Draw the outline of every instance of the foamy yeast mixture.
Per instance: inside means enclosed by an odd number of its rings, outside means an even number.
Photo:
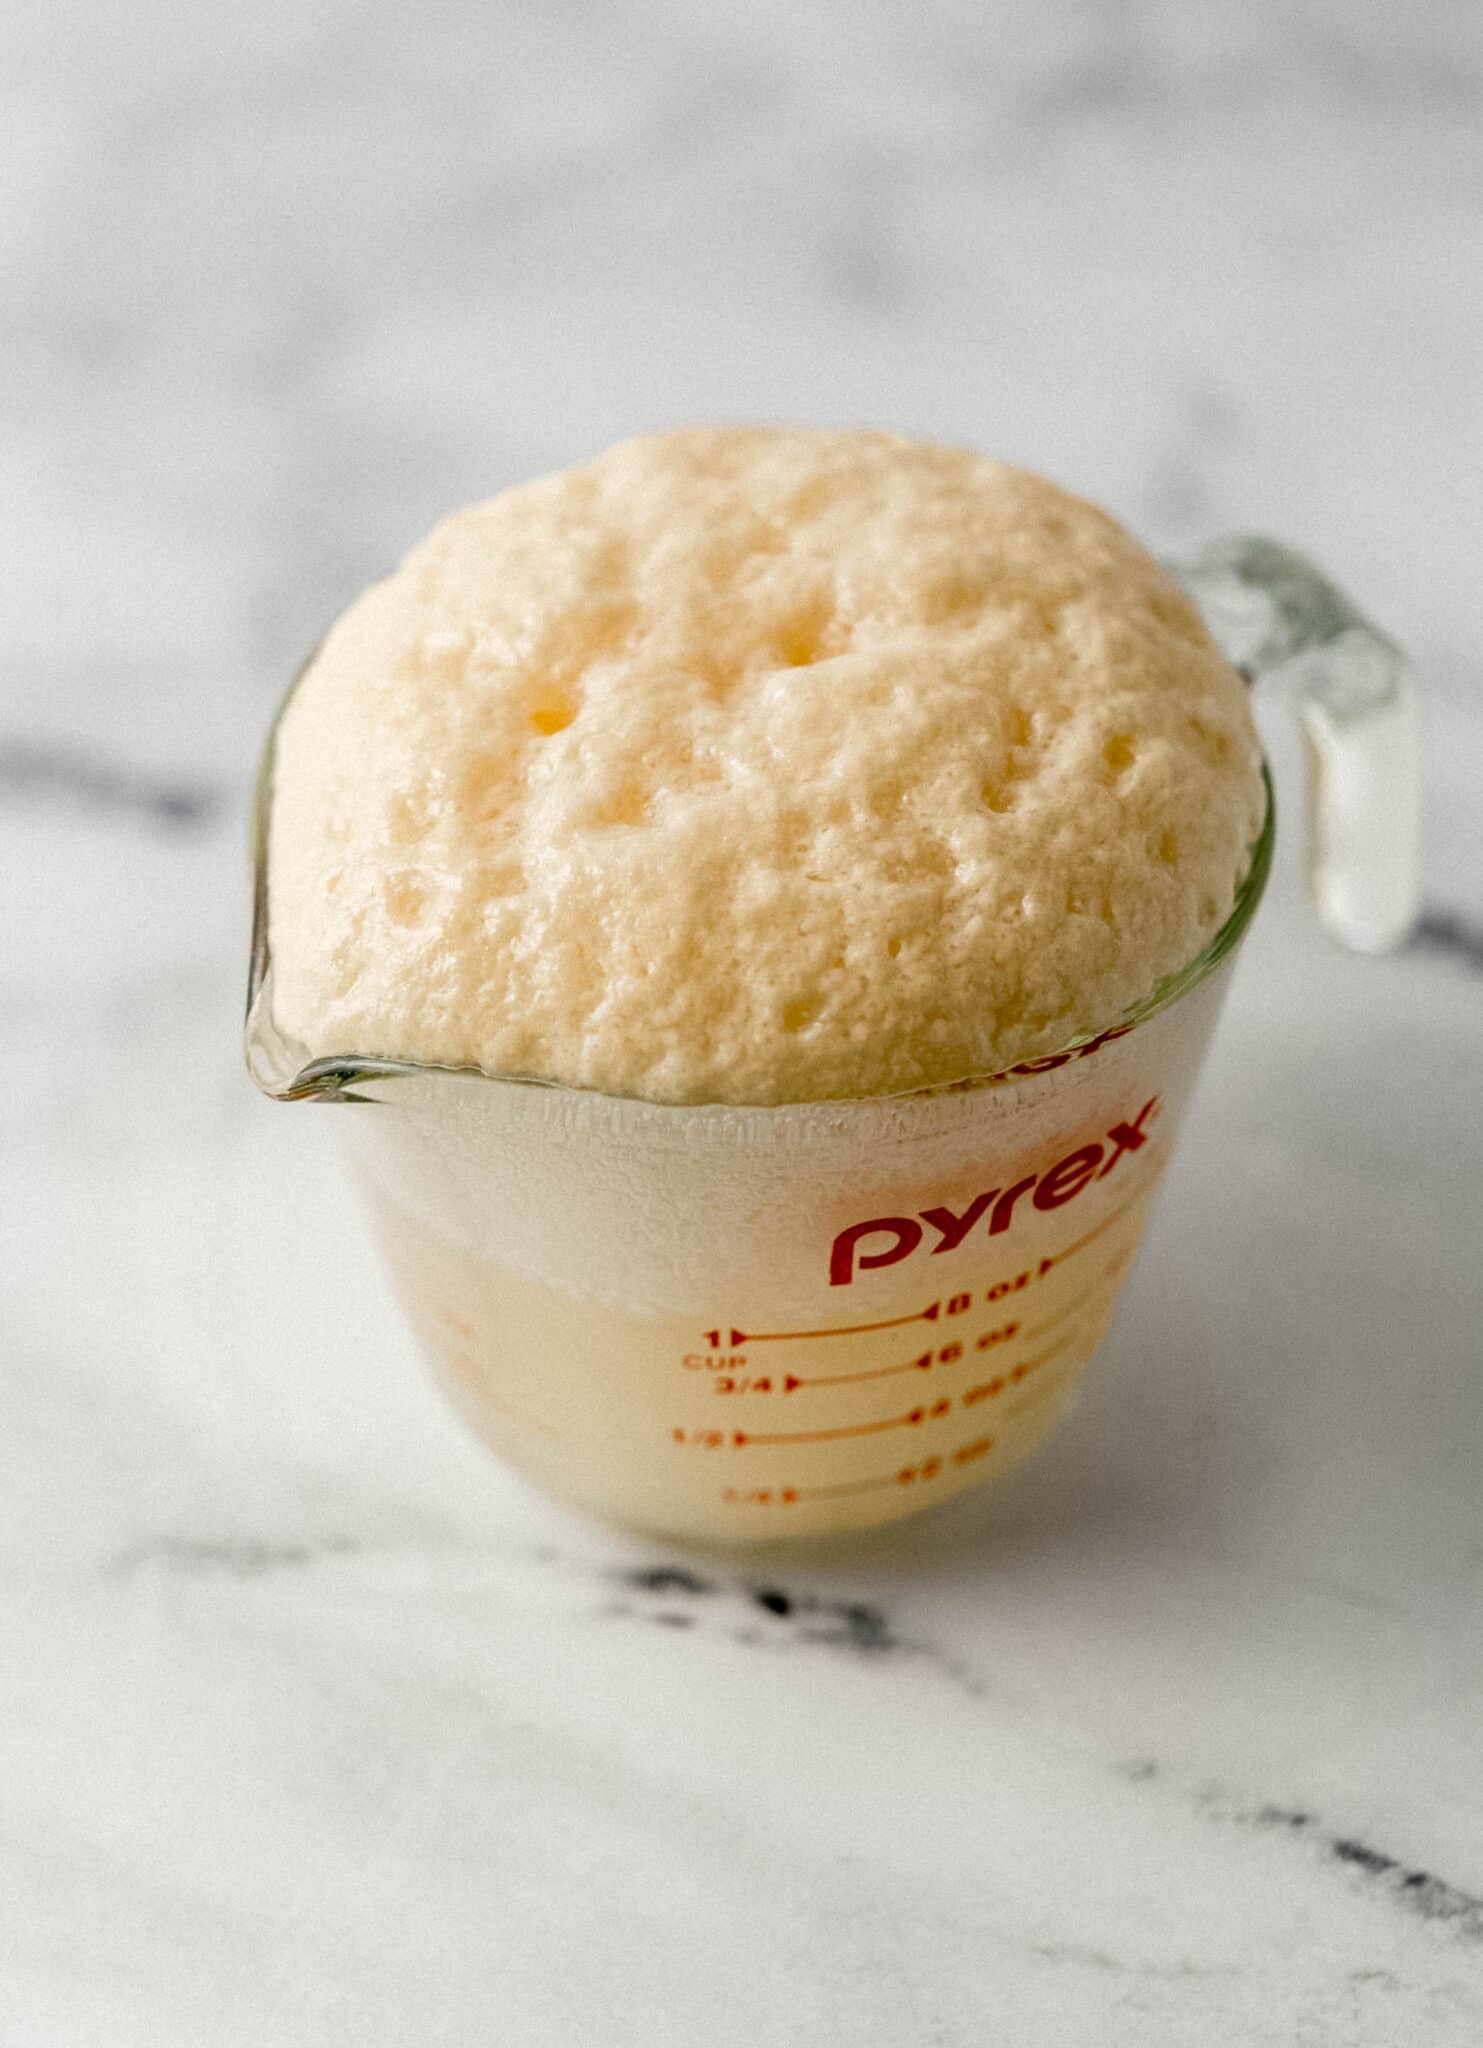
[[[1197,953],[1228,915],[1262,817],[1263,793],[1245,692],[1180,589],[1109,516],[1033,475],[975,454],[878,432],[729,428],[655,433],[452,515],[340,618],[297,690],[279,731],[270,848],[275,1021],[316,1055],[347,1053],[477,1066],[662,1100],[761,1103],[894,1092],[999,1069],[1106,1025]]]

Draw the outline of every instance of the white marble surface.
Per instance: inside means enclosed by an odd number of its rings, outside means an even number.
[[[1473,2047],[1483,2035],[1482,1042],[1478,364],[1483,358],[1483,14],[1472,6],[829,4],[402,7],[295,0],[238,11],[17,2],[3,27],[3,703],[0,707],[0,1309],[0,2042],[7,2048],[357,2048],[736,2043]],[[1151,1242],[1086,1403],[1037,1464],[1002,1490],[846,1553],[741,1566],[669,1557],[564,1517],[486,1463],[423,1382],[332,1159],[337,1120],[254,1098],[237,1060],[246,927],[242,815],[253,753],[276,692],[324,619],[444,506],[650,422],[715,415],[881,420],[972,440],[1051,469],[1168,546],[1255,524],[1308,544],[1413,647],[1428,690],[1432,814],[1424,943],[1384,964],[1328,952],[1280,885],[1258,931]]]

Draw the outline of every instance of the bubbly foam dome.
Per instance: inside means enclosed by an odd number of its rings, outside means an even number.
[[[897,1092],[997,1070],[1108,1025],[1196,954],[1228,916],[1264,811],[1258,751],[1244,690],[1178,586],[1108,515],[1034,475],[968,452],[872,431],[720,429],[656,433],[452,515],[340,618],[297,689],[279,730],[269,848],[274,1022],[309,1050],[481,1067],[660,1100],[765,1103]]]

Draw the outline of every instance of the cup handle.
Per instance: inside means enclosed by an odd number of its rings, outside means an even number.
[[[1191,559],[1168,564],[1200,609],[1223,654],[1251,684],[1283,686],[1294,698],[1309,760],[1305,864],[1310,898],[1323,929],[1350,950],[1369,954],[1394,949],[1410,935],[1419,909],[1421,854],[1420,734],[1412,674],[1406,656],[1302,555],[1262,536],[1234,536],[1216,540]]]

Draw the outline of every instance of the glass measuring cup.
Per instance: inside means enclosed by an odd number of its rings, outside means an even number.
[[[257,798],[255,925],[247,1020],[247,1062],[258,1085],[276,1098],[374,1105],[345,1120],[354,1162],[406,1310],[446,1388],[476,1430],[528,1476],[590,1511],[670,1538],[747,1543],[867,1526],[918,1510],[1008,1470],[1050,1430],[1108,1327],[1271,861],[1272,803],[1230,918],[1203,952],[1112,1027],[1004,1072],[906,1096],[761,1108],[668,1106],[504,1076],[354,1056],[311,1059],[274,1026],[267,842],[274,766],[270,739]],[[1350,947],[1380,951],[1406,935],[1417,894],[1419,798],[1414,704],[1404,661],[1306,561],[1267,541],[1221,542],[1178,570],[1227,654],[1250,678],[1293,685],[1311,755],[1308,878],[1322,923]]]

